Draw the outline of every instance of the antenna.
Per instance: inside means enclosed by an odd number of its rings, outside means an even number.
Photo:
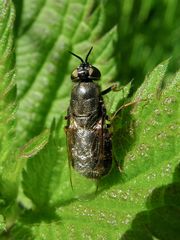
[[[81,60],[82,63],[84,63],[84,60],[79,56],[70,51],[69,52],[69,53]]]
[[[88,63],[88,58],[93,48],[94,47],[91,47],[86,57],[85,62],[86,63]]]
[[[71,54],[76,57],[83,63],[88,63],[88,58],[93,48],[94,47],[91,47],[85,59],[85,61],[79,56],[70,51],[68,52]]]

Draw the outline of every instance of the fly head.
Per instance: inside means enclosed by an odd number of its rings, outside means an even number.
[[[84,61],[80,56],[79,56],[71,52],[70,53],[74,56],[81,60],[82,63],[75,69],[73,71],[71,75],[71,80],[74,82],[82,81],[86,81],[99,80],[101,76],[101,74],[99,70],[95,67],[88,63],[88,58],[92,50],[92,46],[88,53]]]

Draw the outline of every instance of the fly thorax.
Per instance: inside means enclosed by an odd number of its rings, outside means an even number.
[[[97,115],[99,111],[100,105],[100,90],[98,86],[93,82],[81,82],[77,84],[73,88],[71,96],[71,101],[70,103],[72,112],[74,116],[79,117],[88,117],[93,114],[93,115]]]

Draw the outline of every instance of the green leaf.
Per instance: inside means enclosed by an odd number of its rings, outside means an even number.
[[[54,223],[47,220],[47,222],[43,222],[39,224],[31,224],[31,227],[25,226],[21,225],[23,224],[18,224],[18,226],[12,230],[12,234],[11,235],[12,239],[30,240],[41,239],[63,239],[62,233],[60,230],[61,227],[60,222],[54,222]]]
[[[15,164],[15,117],[16,101],[15,70],[14,66],[15,62],[14,54],[13,31],[13,26],[14,22],[15,14],[14,8],[11,1],[1,1],[0,4],[0,179],[1,177],[0,186],[0,193],[2,197],[10,200],[14,199],[17,193],[17,175],[15,169],[14,170]],[[14,172],[14,174],[11,173]]]
[[[94,45],[94,50],[89,60],[98,67],[99,67],[102,73],[102,81],[103,88],[109,86],[111,81],[120,81],[124,85],[134,78],[131,94],[139,87],[143,80],[146,73],[151,70],[161,61],[172,55],[178,59],[179,46],[178,27],[179,26],[178,1],[169,2],[162,0],[160,4],[152,0],[146,1],[117,1],[117,5],[110,1],[92,1],[88,0],[64,1],[49,0],[27,1],[29,0],[20,1],[14,0],[16,4],[18,23],[17,52],[17,68],[18,94],[20,101],[20,107],[18,110],[18,133],[21,138],[23,144],[28,140],[40,133],[44,127],[49,127],[53,118],[65,114],[68,104],[71,86],[70,79],[71,70],[78,65],[77,59],[73,58],[68,54],[68,50],[72,50],[78,54],[85,56],[90,47]]]
[[[23,143],[23,147],[18,152],[16,167],[12,168],[6,165],[7,172],[12,173],[12,177],[18,174],[21,170],[26,158],[29,158],[23,173],[23,188],[25,196],[20,191],[18,198],[22,207],[22,214],[10,232],[10,238],[15,239],[115,239],[160,239],[167,238],[178,239],[179,220],[178,216],[179,176],[177,172],[179,142],[177,141],[178,111],[177,88],[179,72],[171,72],[171,61],[164,62],[153,71],[134,95],[133,94],[141,84],[145,74],[159,62],[171,55],[176,57],[176,66],[178,66],[177,56],[179,52],[178,24],[179,14],[177,1],[171,1],[162,0],[160,4],[155,1],[117,1],[116,5],[112,1],[68,0],[70,1],[42,0],[23,1],[13,0],[16,4],[17,14],[15,33],[17,37],[16,44],[18,95],[19,103],[17,128],[18,146]],[[119,112],[113,122],[113,155],[120,164],[122,171],[121,175],[114,166],[112,172],[98,184],[98,193],[95,195],[96,183],[81,177],[73,171],[69,172],[63,127],[65,123],[60,120],[59,126],[52,130],[47,144],[48,131],[28,141],[51,125],[53,118],[59,119],[66,115],[71,89],[70,73],[80,64],[77,59],[68,54],[69,49],[84,58],[91,45],[95,47],[89,59],[90,62],[101,70],[102,76],[100,83],[103,89],[108,88],[115,80],[124,84],[133,79],[132,84],[127,85],[124,90],[117,93],[112,92],[106,97],[107,112],[111,114],[128,101],[137,102]],[[70,188],[70,173],[74,190]],[[8,192],[10,188],[7,184],[5,188]],[[28,201],[34,203],[33,207]]]
[[[179,227],[180,222],[179,218],[180,188],[179,153],[178,123],[179,109],[179,90],[180,71],[173,73],[170,71],[171,67],[171,61],[167,61],[157,67],[146,80],[142,86],[138,91],[135,98],[148,98],[148,103],[145,107],[138,105],[133,111],[133,115],[138,121],[136,125],[137,132],[136,137],[136,152],[132,149],[127,155],[125,159],[128,179],[132,179],[138,175],[142,175],[145,170],[152,169],[150,175],[144,178],[145,182],[142,186],[148,185],[149,181],[155,182],[157,188],[149,188],[149,192],[153,192],[148,197],[146,202],[147,210],[139,213],[134,219],[130,228],[121,239],[152,239],[152,235],[158,239],[179,239],[180,234]],[[162,182],[160,186],[158,183],[158,178],[160,181],[160,177]],[[168,184],[168,179],[172,181]],[[173,171],[173,177],[171,174]]]
[[[4,218],[1,214],[0,217],[0,235],[5,229],[6,231],[6,227]]]
[[[111,58],[114,50],[113,45],[116,38],[116,26],[102,36],[102,32],[104,21],[104,8],[102,4],[95,4],[95,1],[80,0],[72,1],[59,1],[52,0],[34,5],[34,2],[24,1],[24,11],[22,14],[22,24],[20,28],[20,34],[17,40],[17,69],[18,93],[20,104],[18,111],[18,124],[17,129],[22,141],[29,139],[40,133],[45,126],[49,127],[54,117],[58,119],[60,115],[65,115],[67,110],[71,88],[71,82],[70,77],[72,69],[79,65],[79,61],[68,53],[68,49],[85,57],[90,47],[94,45],[94,50],[89,60],[98,67],[101,66],[103,88],[110,85],[106,81],[111,81],[115,75],[115,59]],[[25,14],[28,10],[28,16]]]
[[[178,94],[179,82],[179,71],[175,73],[170,73],[169,68],[172,62],[166,61],[158,66],[146,79],[144,83],[134,96],[132,100],[147,99],[147,102],[142,101],[133,106],[129,109],[124,109],[119,117],[115,121],[115,132],[114,141],[115,147],[114,151],[117,159],[123,161],[123,180],[115,170],[101,182],[100,187],[105,190],[93,198],[83,197],[88,201],[79,200],[59,209],[59,215],[62,219],[65,233],[67,238],[71,236],[66,230],[72,228],[74,232],[74,236],[78,236],[81,240],[84,236],[97,239],[101,237],[109,239],[126,239],[124,234],[127,230],[128,239],[150,239],[157,236],[162,239],[164,235],[163,228],[163,220],[169,223],[173,221],[175,226],[169,224],[169,234],[179,227],[179,218],[174,213],[178,208],[177,202],[170,203],[176,207],[166,214],[169,205],[167,204],[164,209],[158,208],[157,202],[153,210],[147,211],[146,200],[152,191],[163,185],[164,189],[168,189],[171,183],[173,174],[178,164],[179,146],[177,139]],[[132,230],[136,229],[133,235],[129,235],[129,228],[130,230],[132,221]],[[177,239],[178,231],[172,235]],[[151,218],[149,223],[146,216]],[[161,225],[158,218],[162,218]],[[125,120],[129,119],[130,125]],[[164,201],[160,196],[159,201]],[[86,195],[82,191],[81,196]],[[171,193],[167,198],[171,198]],[[147,228],[152,230],[147,232]],[[117,128],[119,123],[120,129]],[[157,218],[154,213],[158,214]],[[167,197],[167,193],[163,198]]]
[[[26,169],[23,172],[23,189],[26,196],[31,199],[33,203],[38,211],[44,211],[44,208],[48,209],[53,207],[58,200],[59,203],[59,195],[60,189],[61,175],[64,163],[67,155],[63,156],[64,145],[64,141],[58,137],[56,133],[63,122],[61,120],[56,127],[56,129],[52,128],[49,138],[48,142],[43,149],[40,150],[34,157],[32,154],[27,163]]]
[[[1,136],[0,134],[1,141],[0,150],[2,151],[0,160],[2,164],[3,162],[7,158],[6,154],[8,154],[6,150],[8,142],[10,146],[14,133],[13,130],[14,130],[13,126],[14,122],[14,110],[15,106],[14,104],[15,96],[14,67],[14,63],[13,40],[13,34],[12,30],[14,19],[14,10],[11,4],[3,2],[0,6],[1,17],[0,34],[0,117],[1,115],[0,122],[0,128]]]
[[[47,143],[48,143],[49,135],[49,130],[44,130],[41,134],[37,136],[32,139],[22,147],[19,150],[19,157],[22,158],[29,158],[35,155],[41,150],[42,150]]]
[[[148,72],[152,71],[154,67],[162,61],[162,60],[172,56],[176,57],[176,66],[179,66],[179,54],[180,50],[179,37],[180,30],[179,32],[180,17],[178,13],[179,3],[178,1],[169,1],[163,0],[159,2],[152,0],[146,1],[140,0],[119,0],[115,6],[114,1],[107,1],[107,9],[111,9],[114,8],[113,11],[107,11],[106,25],[111,24],[110,18],[119,23],[118,24],[118,32],[117,51],[120,51],[117,55],[117,79],[120,75],[122,83],[127,83],[130,79],[134,79],[132,91],[135,91],[140,86]]]
[[[179,79],[178,72],[173,74],[168,71],[171,64],[171,61],[166,61],[158,66],[145,81],[141,87],[140,87],[135,95],[133,101],[137,101],[140,99],[146,99],[146,101],[136,105],[130,117],[131,125],[128,126],[129,122],[124,122],[123,129],[129,129],[129,135],[124,136],[131,141],[131,145],[134,145],[134,140],[137,147],[135,152],[133,148],[126,154],[124,161],[127,166],[126,169],[126,175],[131,178],[135,176],[151,166],[162,163],[160,161],[168,161],[176,156],[178,147],[175,133],[178,129],[178,95]],[[115,136],[115,140],[117,145],[123,142],[122,139],[118,141],[118,137]],[[128,143],[125,138],[125,143],[124,148]],[[143,163],[144,168],[140,167]],[[135,126],[135,131],[133,127],[133,126]]]
[[[73,181],[74,190],[72,194],[69,183],[67,185],[67,167],[62,168],[63,164],[67,166],[66,157],[62,156],[64,151],[58,156],[56,144],[51,140],[45,149],[40,152],[36,157],[28,160],[27,168],[24,174],[24,190],[26,194],[36,205],[36,212],[41,209],[41,214],[31,212],[27,212],[21,220],[20,225],[27,233],[31,232],[33,239],[38,239],[44,236],[48,237],[51,232],[54,240],[60,237],[66,239],[89,239],[152,239],[157,238],[161,239],[168,235],[167,239],[172,239],[168,236],[173,236],[173,239],[178,239],[179,230],[179,187],[180,179],[178,162],[179,148],[179,143],[177,137],[178,94],[179,80],[179,71],[175,73],[169,73],[169,68],[172,61],[166,61],[161,64],[145,79],[144,83],[138,90],[132,100],[146,99],[146,101],[139,102],[121,111],[115,120],[115,149],[116,157],[124,157],[123,161],[123,174],[120,174],[118,170],[114,167],[110,174],[99,182],[99,186],[98,193],[95,193],[95,189],[86,184],[86,179],[82,178],[78,179],[78,183]],[[131,142],[127,142],[124,130],[127,126],[124,120],[128,117],[133,124],[125,132],[131,135]],[[19,228],[17,225],[14,229],[15,237],[17,233]],[[61,179],[59,188],[57,183],[58,175]],[[168,226],[164,232],[164,223]],[[61,201],[56,201],[59,196]],[[61,194],[58,192],[61,188]],[[48,206],[51,209],[49,213]]]

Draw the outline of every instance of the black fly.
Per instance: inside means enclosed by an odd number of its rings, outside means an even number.
[[[99,86],[95,81],[100,80],[101,74],[99,70],[88,62],[88,58],[92,50],[92,47],[84,60],[79,56],[71,52],[70,53],[79,59],[82,63],[72,72],[71,77],[73,84],[70,103],[66,117],[67,121],[66,132],[69,157],[69,164],[82,175],[88,178],[95,179],[99,179],[109,173],[112,165],[112,142],[110,130],[106,120],[108,119],[102,96],[112,90],[114,86],[110,87],[102,92]]]

